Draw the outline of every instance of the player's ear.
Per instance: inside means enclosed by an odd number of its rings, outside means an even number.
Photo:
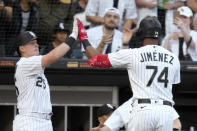
[[[19,52],[22,53],[23,53],[25,49],[24,48],[23,46],[19,46]]]

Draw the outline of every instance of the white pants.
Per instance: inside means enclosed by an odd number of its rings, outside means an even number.
[[[172,107],[165,105],[161,105],[143,104],[139,104],[135,106],[134,106],[131,114],[131,118],[128,125],[128,131],[172,131],[173,129],[173,116],[172,116],[174,111]]]
[[[52,124],[50,118],[49,120],[35,117],[23,115],[17,115],[14,120],[13,123],[13,131],[53,131]]]

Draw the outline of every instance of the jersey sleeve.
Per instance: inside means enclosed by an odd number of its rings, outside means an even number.
[[[124,126],[124,123],[119,112],[117,111],[119,110],[115,110],[109,118],[108,118],[104,124],[106,126],[112,130],[110,131],[120,131],[118,130]]]
[[[179,115],[175,109],[173,108],[172,114],[173,120],[175,120],[179,118]]]
[[[41,64],[42,56],[31,56],[33,57],[25,58],[24,59],[20,64],[19,66],[18,64],[18,68],[25,74],[23,75],[29,76],[37,74],[43,73],[44,71]]]
[[[180,81],[180,64],[179,60],[177,60],[176,65],[177,69],[176,67],[174,78],[173,80],[173,84],[177,84],[180,83],[181,79]],[[178,59],[178,58],[177,57],[177,59]]]
[[[131,61],[132,57],[132,50],[130,49],[123,49],[117,52],[108,54],[108,57],[110,62],[112,66],[112,67],[119,68],[127,68],[131,65],[130,63],[132,60]]]

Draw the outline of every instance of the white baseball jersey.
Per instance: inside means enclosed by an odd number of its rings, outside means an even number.
[[[50,98],[50,92],[48,82],[44,74],[44,70],[42,67],[41,62],[42,56],[31,56],[33,57],[25,58],[23,57],[18,61],[16,65],[15,80],[15,84],[17,92],[18,97],[17,98],[17,106],[19,113],[15,118],[13,124],[13,131],[23,131],[21,130],[30,131],[53,131],[49,113],[52,113],[52,108]]]
[[[50,113],[52,112],[52,108],[50,98],[50,92],[48,82],[44,74],[44,70],[42,67],[41,62],[42,56],[31,56],[33,57],[26,58],[22,57],[17,63],[16,66],[15,81],[15,85],[18,90],[17,107],[19,111],[33,112],[42,113]]]
[[[132,98],[130,98],[130,99],[117,108],[112,114],[105,122],[104,125],[105,125],[111,129],[111,131],[118,131],[121,129],[119,128],[125,127],[126,131],[127,129],[127,128],[131,114],[132,110]]]
[[[180,63],[177,56],[169,51],[160,46],[154,45],[148,45],[143,47],[134,49],[129,49],[121,50],[118,52],[109,54],[109,58],[110,62],[113,67],[120,67],[127,68],[132,89],[133,93],[133,99],[139,99],[148,98],[158,100],[158,99],[162,100],[166,100],[172,102],[173,104],[172,95],[172,85],[180,82]]]
[[[133,100],[134,102],[132,111],[128,126],[129,131],[137,131],[135,130],[142,131],[167,131],[165,130],[171,131],[173,127],[173,117],[174,109],[170,106],[165,105],[161,104],[164,100],[173,103],[172,97],[173,99],[172,92],[172,85],[180,82],[180,63],[177,56],[160,46],[156,45],[148,45],[143,47],[134,49],[129,49],[121,50],[115,53],[112,53],[108,55],[112,67],[116,67],[127,68],[128,73],[133,93]],[[136,101],[139,99],[149,99],[160,102],[160,104],[138,104]]]
[[[111,129],[111,131],[118,131],[121,129],[119,128],[125,127],[125,130],[128,131],[129,131],[129,128],[128,128],[131,117],[132,109],[133,100],[131,97],[129,100],[125,102],[115,110],[109,118],[105,121],[104,125]],[[179,118],[179,116],[175,109],[173,108],[172,116],[173,120],[175,120]]]

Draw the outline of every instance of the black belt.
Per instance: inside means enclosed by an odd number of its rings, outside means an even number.
[[[146,103],[151,104],[151,99],[138,99],[138,104],[141,104]],[[172,107],[173,105],[171,102],[167,101],[163,101],[163,105],[167,105]],[[156,103],[157,103],[156,99],[155,102]]]

